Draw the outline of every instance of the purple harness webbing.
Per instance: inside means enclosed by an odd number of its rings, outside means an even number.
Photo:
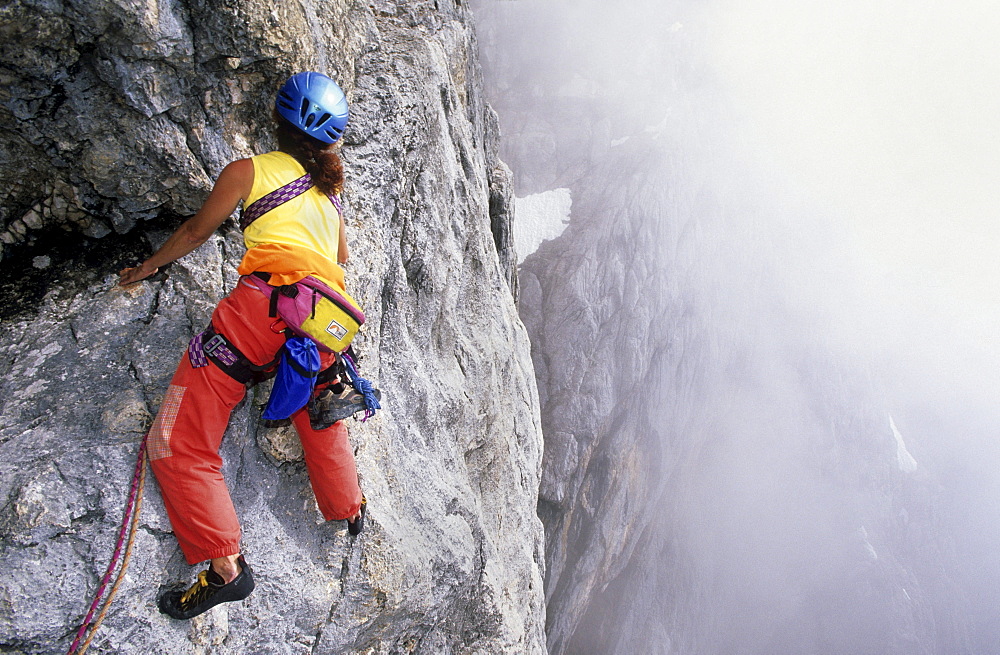
[[[310,173],[306,174],[271,192],[259,198],[245,208],[240,220],[240,228],[244,231],[256,220],[269,211],[276,208],[309,190],[313,185]],[[328,197],[342,216],[343,208],[338,198],[333,195],[328,195]]]
[[[337,209],[339,214],[343,216],[343,207],[339,199],[336,195],[330,194],[328,197]]]
[[[189,343],[188,352],[190,362],[193,368],[201,368],[207,366],[209,362],[203,351],[202,342],[205,332],[203,331],[192,338]]]
[[[232,366],[239,361],[239,356],[229,348],[225,339],[221,334],[215,334],[206,342],[202,341],[207,330],[194,336],[189,343],[188,353],[192,368],[200,368],[208,365],[207,355],[215,356],[224,366]]]
[[[279,349],[274,360],[260,365],[255,364],[241,352],[237,345],[221,334],[210,324],[206,330],[194,336],[189,343],[187,352],[192,368],[203,368],[211,362],[216,364],[221,370],[232,378],[244,384],[254,384],[266,378],[280,359],[283,349]]]

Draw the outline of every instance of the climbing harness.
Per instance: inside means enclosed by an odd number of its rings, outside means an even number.
[[[128,500],[125,508],[117,542],[110,562],[87,613],[66,655],[81,655],[85,653],[107,613],[127,570],[140,516],[146,474],[148,433],[142,440],[140,446]],[[91,623],[108,583],[122,553],[123,543],[125,550],[120,569],[96,619]],[[126,540],[126,528],[129,533]]]
[[[256,365],[239,350],[233,343],[210,324],[204,331],[196,335],[190,340],[188,348],[188,357],[193,368],[201,368],[207,366],[210,360],[229,376],[244,384],[256,383],[273,376],[275,366],[280,360],[282,353],[278,352],[274,360],[262,365]]]

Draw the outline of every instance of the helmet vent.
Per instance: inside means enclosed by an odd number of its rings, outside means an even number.
[[[316,124],[317,127],[324,125],[331,117],[331,113],[323,113],[317,121]]]
[[[309,110],[310,102],[308,98],[302,97],[299,110],[300,120],[305,121],[307,117]]]
[[[280,92],[277,100],[277,104],[283,108],[289,110],[294,110],[293,100],[290,95],[284,92]]]

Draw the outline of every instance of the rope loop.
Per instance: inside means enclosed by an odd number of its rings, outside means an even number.
[[[124,577],[131,554],[140,517],[146,474],[148,432],[143,438],[140,446],[128,500],[124,512],[119,534],[111,560],[85,617],[77,632],[76,636],[66,655],[84,655],[105,617]],[[125,548],[121,567],[107,596],[101,606],[101,599],[122,553],[123,543]],[[100,604],[101,609],[94,623],[90,623]]]

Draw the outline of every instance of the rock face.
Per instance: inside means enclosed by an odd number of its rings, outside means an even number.
[[[140,439],[152,420],[186,341],[206,324],[213,306],[232,286],[243,243],[230,222],[211,241],[152,280],[125,291],[115,288],[115,271],[157,244],[202,201],[225,162],[271,148],[269,121],[272,93],[289,73],[320,69],[337,78],[349,95],[352,117],[343,145],[349,242],[348,287],[365,308],[369,320],[357,342],[363,373],[383,391],[385,408],[373,421],[349,425],[369,510],[365,533],[350,538],[342,523],[323,523],[310,491],[296,436],[258,423],[267,389],[255,388],[235,411],[223,445],[226,478],[244,528],[244,550],[258,577],[258,590],[244,603],[221,606],[188,623],[167,620],[154,607],[158,588],[194,574],[182,561],[151,476],[128,574],[90,652],[137,653],[543,652],[542,526],[535,513],[542,459],[539,409],[527,337],[514,306],[510,173],[498,158],[498,121],[483,99],[475,39],[464,2],[441,2],[106,2],[13,2],[0,11],[0,224],[5,276],[0,396],[0,649],[10,653],[65,652],[111,555]]]
[[[789,278],[806,287],[824,249],[793,230],[809,217],[793,215],[743,179],[757,180],[734,159],[730,145],[738,140],[705,71],[698,71],[701,10],[674,3],[654,15],[651,5],[627,18],[611,9],[600,31],[585,30],[601,4],[488,2],[476,5],[488,82],[504,131],[505,159],[513,168],[519,196],[560,187],[572,190],[572,220],[562,236],[543,244],[520,268],[520,313],[531,336],[546,443],[539,510],[546,527],[547,636],[550,653],[783,653],[892,654],[969,652],[963,595],[954,585],[954,554],[937,509],[941,490],[925,461],[915,466],[895,436],[878,377],[824,335],[837,317],[820,301],[804,313]],[[603,50],[599,41],[616,34],[628,37]],[[817,300],[825,290],[816,285],[808,290]]]

